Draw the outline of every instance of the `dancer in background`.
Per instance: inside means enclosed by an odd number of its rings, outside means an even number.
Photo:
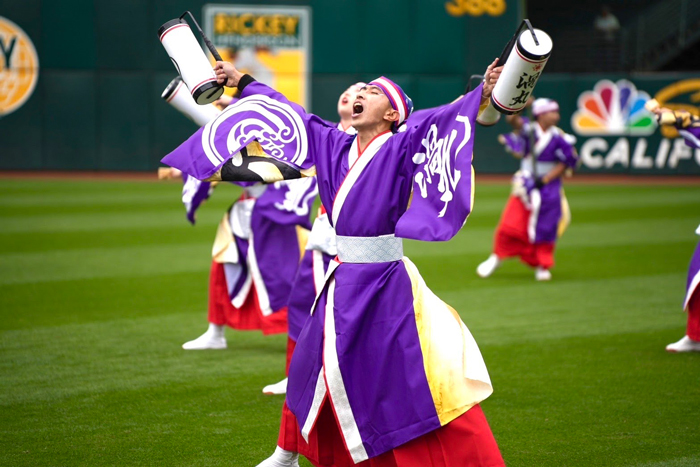
[[[225,326],[242,330],[260,329],[266,334],[287,332],[287,312],[286,303],[310,226],[309,213],[317,191],[314,180],[275,183],[269,186],[262,183],[238,183],[243,189],[243,194],[228,210],[219,226],[212,251],[212,264],[209,283],[209,328],[202,336],[183,345],[185,350],[224,349],[228,346],[224,334]],[[178,76],[166,88],[161,97],[201,127],[219,115],[223,109],[238,101],[237,89],[232,95],[224,95],[212,105],[201,106],[196,104]],[[161,168],[159,178],[183,178],[182,200],[186,208],[187,218],[194,225],[197,208],[212,195],[215,184],[201,181],[174,168]],[[247,155],[263,155],[262,149],[255,141],[240,150]]]
[[[287,302],[306,241],[310,226],[309,215],[317,190],[315,180],[275,183],[271,185],[257,184],[244,186],[242,195],[225,214],[218,228],[212,252],[212,264],[210,272],[208,318],[209,326],[206,332],[196,339],[183,344],[183,349],[226,349],[227,343],[224,333],[225,327],[241,330],[260,330],[265,334],[287,333]]]
[[[532,110],[535,121],[525,123],[507,146],[516,154],[522,151],[521,169],[513,176],[513,189],[495,233],[493,253],[477,267],[477,274],[481,277],[489,277],[500,265],[505,258],[518,257],[525,263],[535,269],[535,278],[539,281],[551,280],[550,270],[553,266],[555,245],[560,233],[560,222],[568,217],[568,206],[562,193],[562,177],[568,169],[575,169],[578,159],[574,146],[575,138],[565,133],[556,126],[560,119],[558,103],[552,100],[541,98],[533,101]]]
[[[700,352],[700,250],[700,243],[698,243],[690,262],[686,285],[686,293],[683,306],[688,315],[685,335],[678,341],[670,344],[665,347],[668,352]],[[700,225],[694,233],[700,236]]]
[[[666,350],[673,353],[688,352],[700,352],[700,242],[695,250],[690,262],[686,285],[686,293],[682,308],[688,313],[687,319],[686,333],[680,340],[666,346]],[[656,100],[650,100],[646,105],[647,109],[655,113],[660,124],[674,126],[685,141],[687,145],[695,149],[700,149],[700,119],[685,111],[674,111],[667,108],[660,107]],[[700,235],[700,225],[695,233]]]

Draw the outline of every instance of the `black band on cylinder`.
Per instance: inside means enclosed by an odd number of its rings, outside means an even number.
[[[215,100],[223,94],[223,86],[219,84],[214,81],[210,81],[203,84],[197,88],[193,91],[192,95],[195,101],[200,105],[199,98],[203,96],[207,98],[208,102],[205,103],[213,102]]]
[[[169,83],[163,92],[161,96],[163,99],[167,101],[172,95],[182,81],[181,77],[177,76]]]
[[[158,30],[158,35],[159,39],[165,31],[171,27],[181,23],[187,24],[184,20],[177,18],[179,19],[174,19],[167,22],[162,25]]]
[[[531,60],[536,61],[540,61],[545,59],[551,55],[551,50],[545,54],[541,55],[537,55],[530,52],[525,49],[522,45],[521,41],[522,33],[518,38],[516,45],[518,52],[524,57]],[[527,31],[523,33],[524,35],[530,31]]]

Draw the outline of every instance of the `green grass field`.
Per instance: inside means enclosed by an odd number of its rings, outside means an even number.
[[[262,395],[260,388],[283,377],[286,337],[228,331],[228,351],[182,351],[181,344],[206,330],[207,278],[215,226],[238,190],[222,185],[200,212],[197,227],[187,225],[179,198],[180,185],[173,183],[0,180],[0,466],[253,466],[273,452],[283,397]],[[530,270],[518,262],[507,263],[489,280],[478,279],[473,270],[490,252],[492,233],[510,189],[505,183],[478,184],[474,215],[454,241],[442,244],[407,243],[406,252],[418,266],[430,288],[458,310],[481,346],[496,392],[482,404],[508,466],[700,466],[700,354],[666,354],[664,346],[684,335],[685,317],[681,310],[688,262],[698,239],[693,233],[700,220],[700,186],[570,185],[567,190],[574,220],[559,245],[552,283],[536,283]]]

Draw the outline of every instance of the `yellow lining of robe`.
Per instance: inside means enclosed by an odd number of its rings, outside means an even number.
[[[226,212],[218,226],[212,250],[212,257],[215,262],[220,263],[238,263],[239,259],[238,251],[233,234],[230,227],[229,218],[229,212]]]
[[[562,214],[558,224],[557,234],[557,238],[561,237],[567,229],[571,222],[571,213],[569,205],[563,187],[561,190],[561,210]]]
[[[437,297],[426,285],[415,266],[407,257],[402,259],[412,284],[413,304],[426,377],[441,425],[445,425],[488,397],[493,391],[489,375],[478,347],[471,334],[455,310]]]
[[[309,230],[301,226],[297,225],[296,228],[297,234],[298,244],[300,251],[300,262],[304,255],[310,232]]]

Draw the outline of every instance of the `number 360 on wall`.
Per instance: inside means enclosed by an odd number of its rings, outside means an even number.
[[[479,16],[486,14],[493,16],[500,16],[506,11],[506,0],[451,0],[445,4],[446,12],[452,16],[464,16],[462,15]]]

